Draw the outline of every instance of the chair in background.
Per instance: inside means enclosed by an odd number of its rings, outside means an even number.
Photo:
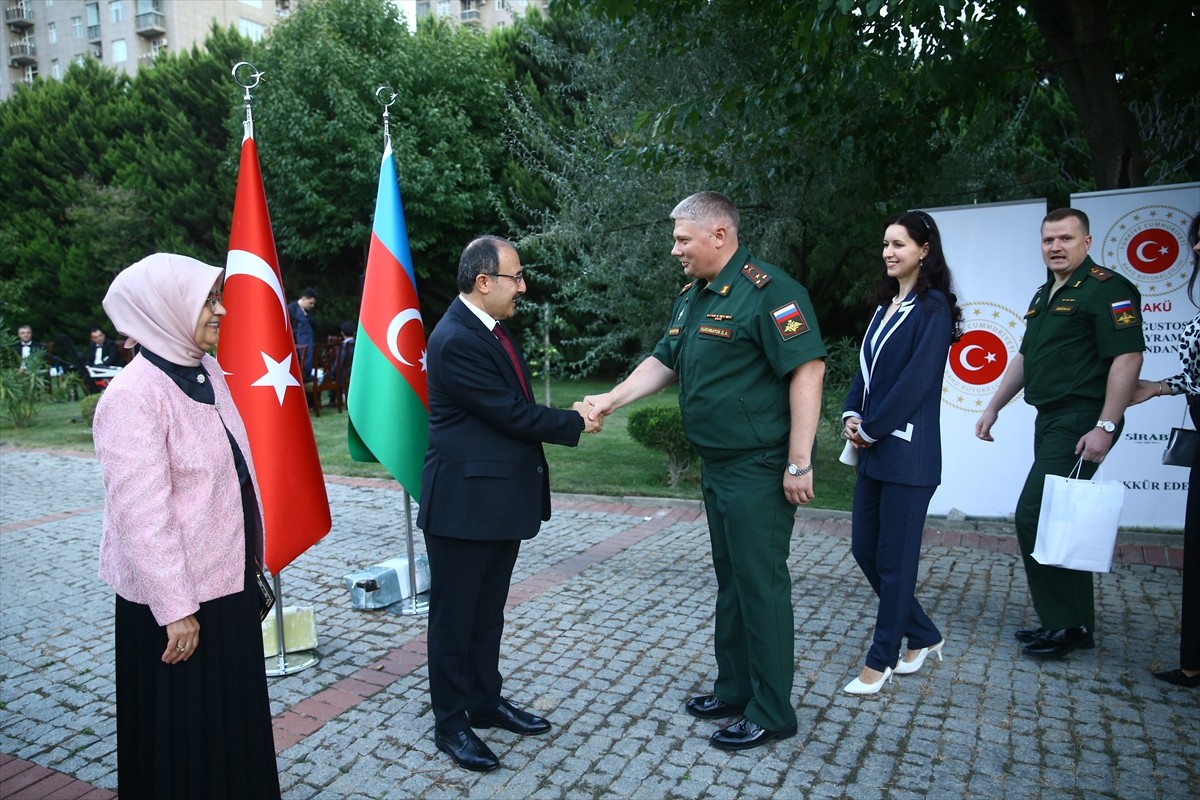
[[[343,403],[343,392],[339,372],[339,358],[341,351],[341,344],[325,344],[317,349],[314,364],[316,373],[311,383],[305,385],[311,397],[310,405],[316,416],[320,416],[323,392],[331,392],[337,412],[342,413]]]

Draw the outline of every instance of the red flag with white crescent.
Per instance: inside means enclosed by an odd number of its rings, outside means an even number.
[[[331,514],[291,329],[254,138],[247,136],[243,141],[222,301],[228,312],[222,322],[218,358],[247,431],[264,513],[266,566],[275,575],[331,530]]]

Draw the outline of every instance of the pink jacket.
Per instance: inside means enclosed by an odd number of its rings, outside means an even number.
[[[240,491],[233,455],[222,424],[230,430],[254,474],[246,432],[217,361],[206,354],[201,361],[212,380],[217,405],[200,404],[187,397],[169,376],[142,357],[137,357],[111,381],[96,408],[93,434],[105,488],[105,508],[98,575],[124,599],[149,606],[157,622],[163,626],[197,612],[199,603],[241,591],[244,586],[245,540]],[[261,523],[255,537],[259,562],[264,557]],[[262,519],[261,500],[257,516]]]

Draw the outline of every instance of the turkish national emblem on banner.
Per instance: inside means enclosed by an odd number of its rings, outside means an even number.
[[[222,323],[218,359],[227,377],[234,401],[246,426],[264,512],[266,566],[275,575],[331,530],[331,515],[294,344],[254,139],[248,135],[243,139],[223,295],[227,314]]]
[[[383,156],[358,329],[347,401],[350,419],[348,442],[351,457],[356,461],[379,461],[419,503],[422,466],[428,441],[428,407],[425,338],[393,152],[388,141]]]

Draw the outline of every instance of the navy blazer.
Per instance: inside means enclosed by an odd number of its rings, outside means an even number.
[[[861,432],[875,440],[871,447],[858,450],[858,470],[872,479],[913,486],[935,486],[940,483],[941,467],[940,406],[944,372],[952,337],[952,323],[948,302],[942,293],[932,288],[921,297],[911,293],[884,326],[874,346],[872,342],[880,328],[886,308],[877,308],[860,349],[860,366],[846,398],[843,411],[862,418]]]
[[[422,498],[417,523],[427,535],[476,540],[532,539],[551,512],[548,468],[542,442],[576,446],[585,424],[575,411],[544,407],[526,398],[520,382],[502,345],[460,298],[455,298],[429,338],[427,349],[429,416],[429,443],[422,476]],[[527,365],[517,350],[527,385],[532,386]]]

